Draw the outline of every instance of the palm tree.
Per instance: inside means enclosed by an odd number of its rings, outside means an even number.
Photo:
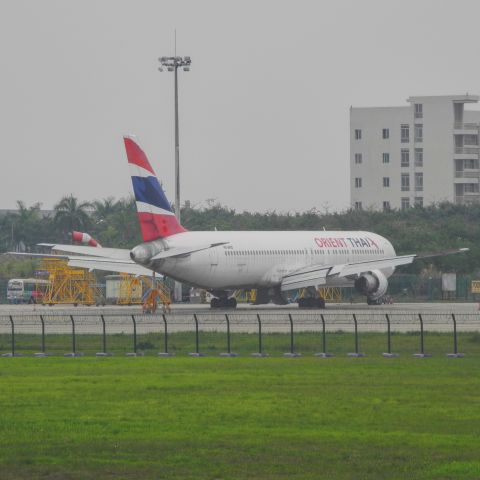
[[[89,211],[92,205],[88,202],[79,202],[77,198],[71,195],[62,198],[54,207],[55,213],[54,218],[54,222],[61,228],[64,233],[72,231],[76,229],[84,232],[90,224],[90,220]]]
[[[94,201],[92,205],[93,209],[93,216],[96,224],[107,221],[111,215],[120,210],[121,204],[112,197],[109,197],[102,200],[98,200]]]
[[[43,228],[40,212],[41,203],[37,203],[28,208],[23,201],[17,201],[18,211],[10,215],[7,220],[11,223],[11,240],[13,243],[12,247],[18,248],[21,243],[28,247],[34,245],[37,241],[42,240]]]

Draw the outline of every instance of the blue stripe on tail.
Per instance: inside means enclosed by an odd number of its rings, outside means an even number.
[[[142,177],[132,176],[132,183],[136,201],[140,201],[171,212],[172,210],[170,205],[156,177],[151,176],[147,177]]]

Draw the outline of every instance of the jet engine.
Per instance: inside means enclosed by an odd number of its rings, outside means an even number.
[[[379,270],[372,270],[371,272],[365,273],[359,276],[355,281],[354,285],[357,291],[362,294],[367,296],[369,301],[371,300],[375,301],[379,299],[386,293],[388,286],[388,281],[385,275]]]
[[[133,248],[130,252],[130,256],[132,260],[145,266],[150,266],[152,257],[165,250],[165,246],[161,240],[157,240],[149,242],[143,243]]]

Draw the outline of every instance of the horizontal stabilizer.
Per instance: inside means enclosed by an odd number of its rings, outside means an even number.
[[[9,252],[4,255],[28,258],[49,258],[67,260],[70,267],[84,268],[90,270],[97,270],[120,273],[125,273],[135,275],[149,276],[153,273],[148,269],[134,262],[129,258],[107,258],[95,256],[74,256],[66,254],[51,254],[29,253]],[[83,247],[95,250],[109,250],[109,249],[94,247]],[[128,254],[130,250],[124,250]]]
[[[184,247],[174,248],[163,251],[151,258],[151,260],[159,260],[169,258],[177,257],[191,254],[192,253],[212,248],[230,243],[228,242],[220,242],[216,243],[204,245],[191,247]]]
[[[37,244],[40,246],[48,247],[52,249],[52,251],[64,252],[74,254],[117,259],[130,259],[130,250],[126,249],[110,248],[102,248],[87,246],[72,245],[60,244],[43,244]]]
[[[139,276],[152,276],[152,271],[142,266],[131,261],[125,261],[110,259],[104,259],[96,257],[70,257],[67,264],[72,267],[82,268],[90,270],[97,270],[129,274]]]

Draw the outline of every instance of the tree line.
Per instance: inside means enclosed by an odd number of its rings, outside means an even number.
[[[462,247],[471,248],[468,254],[435,258],[416,262],[411,266],[401,270],[412,274],[429,268],[432,272],[451,271],[462,273],[476,273],[480,265],[480,205],[467,206],[442,203],[426,207],[416,207],[404,210],[393,210],[385,212],[369,210],[350,210],[335,213],[323,212],[314,209],[303,212],[285,213],[273,211],[262,213],[256,212],[240,212],[217,203],[210,203],[206,208],[182,207],[182,224],[190,230],[359,230],[375,232],[389,239],[395,247],[397,254],[419,253],[424,254]],[[42,215],[40,203],[27,207],[24,202],[18,200],[16,211],[0,216],[0,252],[23,248],[27,251],[36,251],[36,243],[70,243],[70,232],[74,230],[87,232],[105,246],[121,248],[130,248],[142,241],[139,229],[134,198],[117,199],[109,198],[88,202],[82,201],[71,195],[62,198],[55,206],[51,215]]]

